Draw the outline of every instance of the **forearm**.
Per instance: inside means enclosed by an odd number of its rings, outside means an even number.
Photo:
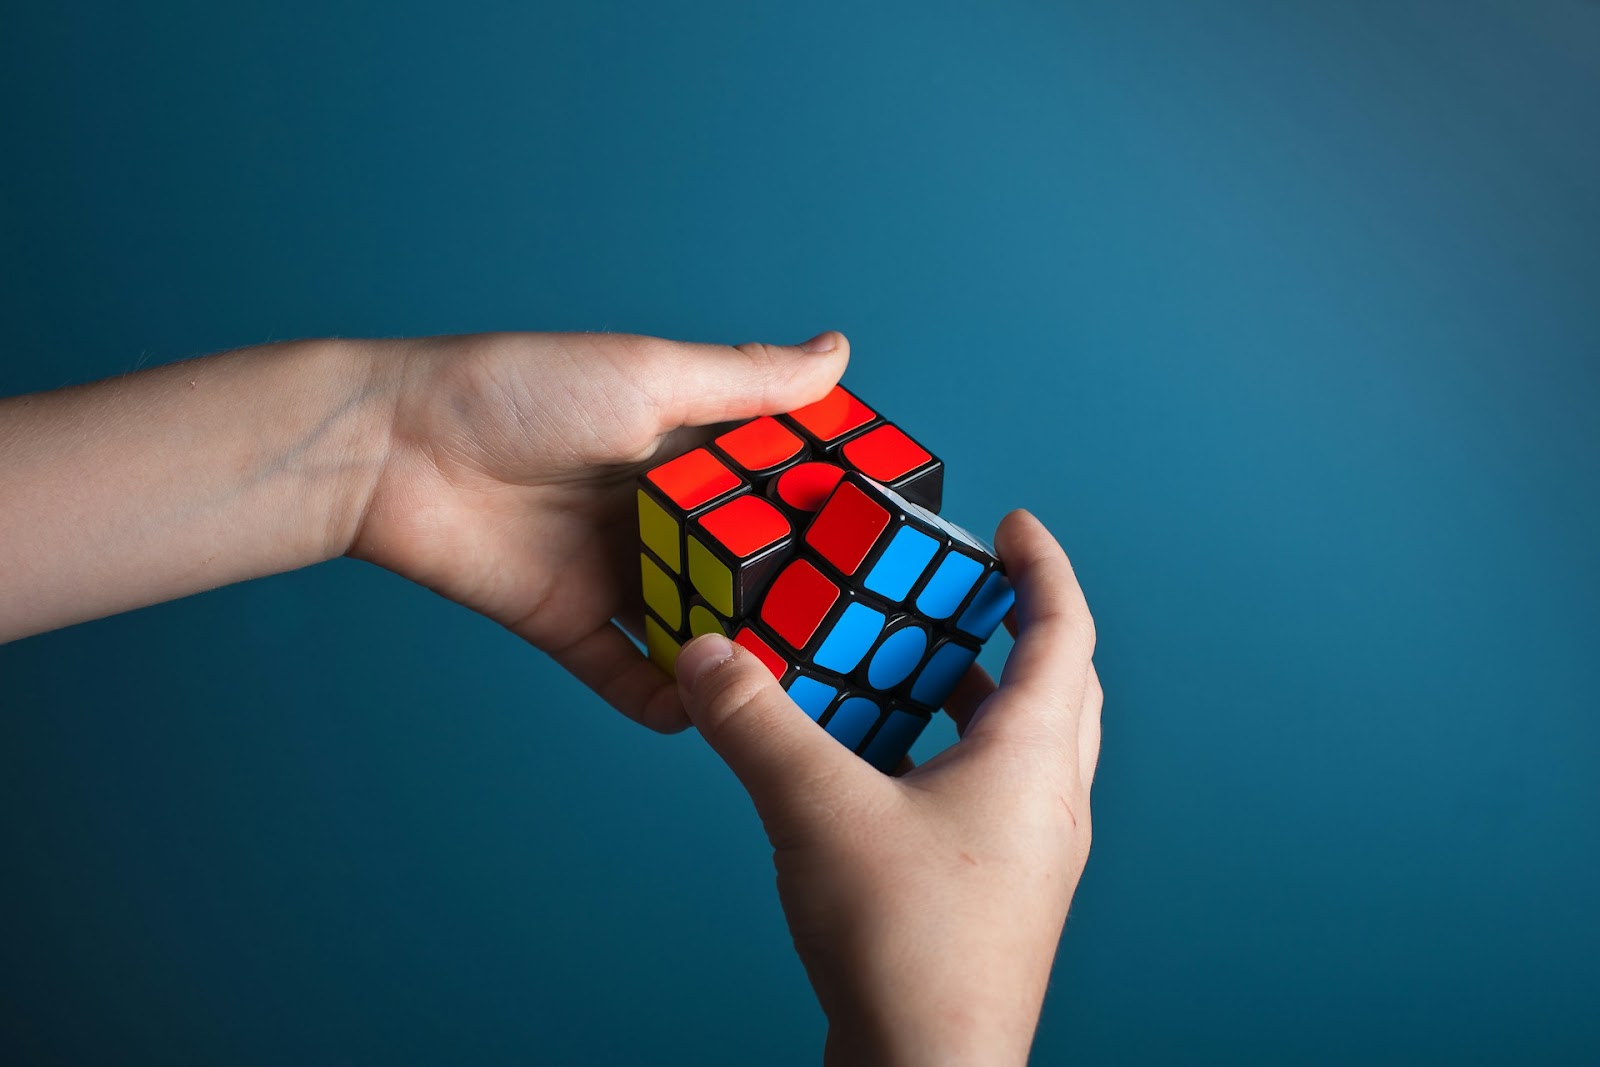
[[[0,641],[332,558],[348,547],[384,459],[402,360],[379,361],[369,344],[316,341],[266,346],[175,364],[70,389],[0,400]]]

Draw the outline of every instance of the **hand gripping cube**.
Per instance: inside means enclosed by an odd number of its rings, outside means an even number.
[[[894,769],[974,660],[1009,608],[1014,595],[987,543],[939,517],[944,467],[929,451],[840,386],[825,398],[788,414],[752,419],[641,476],[638,491],[646,647],[653,661],[671,673],[678,649],[688,638],[715,631],[729,635],[767,664],[799,708],[833,736],[885,772]]]

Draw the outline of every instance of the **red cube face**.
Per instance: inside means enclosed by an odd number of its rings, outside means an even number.
[[[1012,592],[985,543],[938,517],[944,466],[928,449],[841,386],[821,400],[786,414],[753,418],[641,476],[638,490],[646,644],[653,660],[670,671],[679,646],[699,633],[722,632],[753,654],[779,679],[800,712],[880,769],[892,770],[960,679],[1010,605]]]

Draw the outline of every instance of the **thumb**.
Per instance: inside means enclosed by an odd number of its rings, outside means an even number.
[[[737,346],[668,342],[653,350],[646,379],[659,411],[658,433],[666,433],[684,426],[700,426],[792,410],[822,398],[843,374],[849,358],[849,342],[837,331],[826,331],[800,345],[787,346],[752,343]]]
[[[838,774],[865,769],[867,765],[824,731],[789,698],[767,667],[750,651],[718,634],[707,634],[688,642],[678,656],[676,672],[685,708],[693,725],[728,765],[751,796],[764,821],[778,813],[809,786]]]

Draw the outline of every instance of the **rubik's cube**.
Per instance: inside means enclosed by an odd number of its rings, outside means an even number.
[[[653,661],[671,674],[679,647],[693,636],[719,631],[750,650],[776,675],[796,705],[842,743],[885,772],[895,768],[972,663],[1013,602],[1014,595],[990,546],[939,516],[944,466],[930,451],[840,386],[822,400],[783,415],[757,417],[640,476],[637,492],[646,649]]]

